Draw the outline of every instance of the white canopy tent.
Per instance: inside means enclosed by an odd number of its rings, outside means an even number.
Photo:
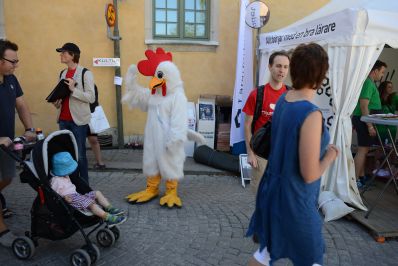
[[[290,50],[302,43],[314,42],[320,44],[327,50],[329,57],[329,66],[328,78],[324,83],[324,87],[319,91],[317,101],[324,101],[323,97],[329,97],[330,111],[327,104],[320,107],[324,113],[332,114],[332,119],[330,125],[331,140],[341,149],[341,154],[333,165],[324,176],[322,180],[322,190],[332,191],[344,201],[362,210],[366,210],[356,186],[354,164],[351,152],[352,126],[350,117],[357,103],[363,82],[386,44],[398,49],[398,0],[381,0],[377,1],[365,0],[334,0],[319,10],[305,18],[287,27],[275,32],[260,34],[260,49],[261,57],[259,69],[267,71],[260,71],[260,84],[265,83],[269,76],[267,67],[270,54],[277,50]],[[327,90],[331,91],[328,95]]]

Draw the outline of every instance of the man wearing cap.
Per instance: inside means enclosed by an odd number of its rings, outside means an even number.
[[[79,47],[73,43],[65,43],[61,48],[57,48],[56,51],[60,53],[61,63],[66,64],[67,68],[61,71],[59,78],[61,79],[65,79],[71,93],[65,98],[54,103],[55,107],[59,110],[58,117],[59,128],[69,130],[74,134],[77,144],[79,153],[79,157],[78,161],[80,176],[88,182],[88,171],[85,142],[89,123],[91,117],[90,104],[95,101],[94,84],[94,80],[92,72],[88,70],[85,73],[83,78],[83,67],[79,65],[80,53]]]
[[[35,130],[34,130],[30,111],[27,104],[24,99],[21,87],[17,79],[13,74],[19,62],[17,53],[18,47],[16,44],[7,40],[0,40],[0,144],[7,146],[11,145],[11,141],[15,136],[15,110],[16,110],[20,119],[26,130],[24,136],[29,142],[36,138]],[[11,183],[11,181],[16,175],[16,168],[15,161],[1,150],[0,151],[0,192]],[[7,228],[3,221],[2,210],[3,208],[0,202],[0,245],[10,247],[15,237]]]

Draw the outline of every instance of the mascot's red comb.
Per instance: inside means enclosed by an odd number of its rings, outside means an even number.
[[[156,53],[152,50],[146,50],[145,54],[148,59],[146,60],[141,60],[138,64],[137,66],[140,73],[145,76],[154,76],[157,68],[160,63],[164,61],[172,61],[172,54],[169,52],[166,53],[162,48],[156,48]]]

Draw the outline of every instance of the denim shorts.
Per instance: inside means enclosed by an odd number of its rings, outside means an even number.
[[[15,176],[16,178],[16,165],[15,161],[11,157],[1,150],[0,151],[0,181],[5,180],[9,180],[14,178]]]

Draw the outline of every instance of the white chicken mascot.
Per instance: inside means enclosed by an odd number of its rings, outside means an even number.
[[[167,53],[161,48],[157,48],[156,52],[148,49],[145,53],[147,59],[139,62],[138,67],[134,64],[130,66],[126,75],[126,92],[122,99],[123,103],[127,104],[132,108],[139,108],[143,111],[148,112],[144,136],[143,168],[143,172],[147,179],[146,189],[142,191],[130,194],[125,198],[131,203],[144,203],[156,198],[159,194],[159,187],[162,178],[166,180],[166,191],[164,196],[160,198],[160,205],[166,205],[170,208],[176,206],[181,208],[182,202],[177,193],[178,181],[184,177],[183,168],[185,159],[184,142],[188,139],[196,141],[201,144],[205,143],[203,136],[193,131],[188,129],[187,106],[187,99],[185,95],[183,85],[178,68],[172,62],[172,57],[171,53]],[[137,82],[137,74],[138,70],[143,76],[151,76],[152,78],[148,89],[141,87]]]

